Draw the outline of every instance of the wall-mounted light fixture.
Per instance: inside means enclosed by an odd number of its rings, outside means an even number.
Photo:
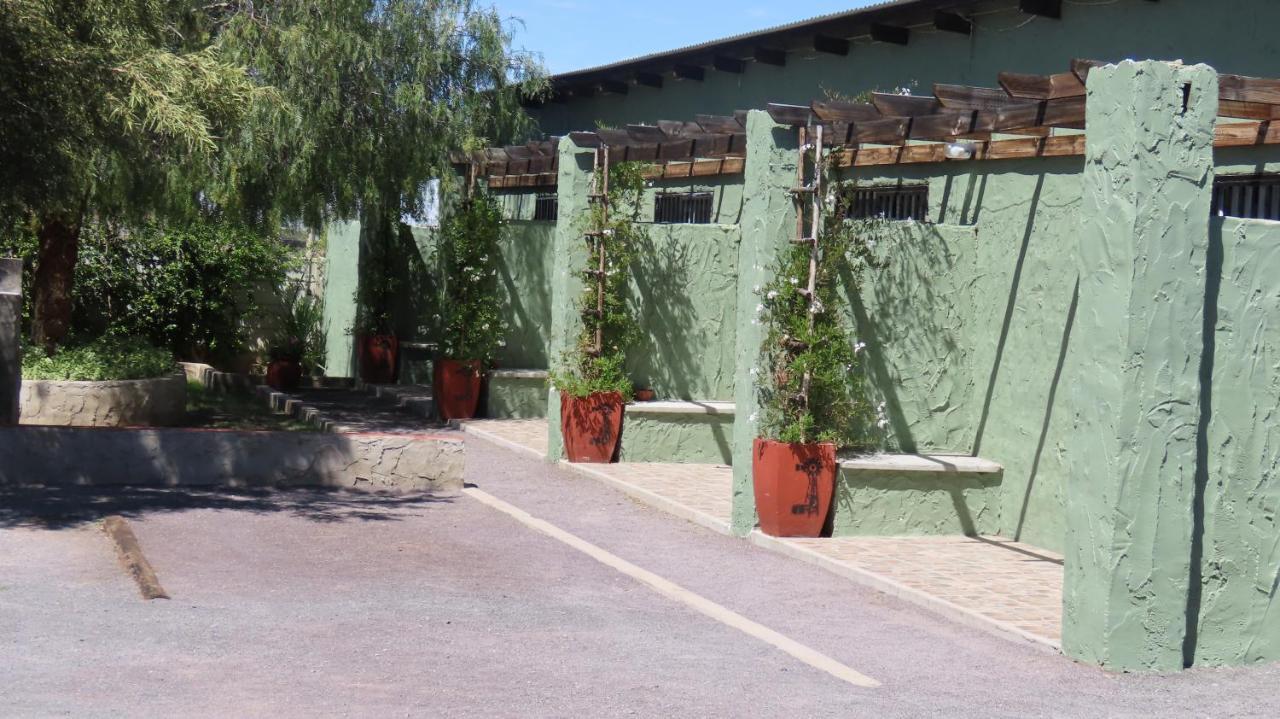
[[[963,160],[972,159],[976,151],[976,146],[973,142],[965,141],[958,141],[947,144],[945,152],[947,159],[956,160]]]

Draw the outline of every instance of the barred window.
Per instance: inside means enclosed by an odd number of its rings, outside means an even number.
[[[713,192],[691,192],[689,193],[658,193],[655,197],[654,223],[707,224],[711,222],[713,202]]]
[[[555,222],[558,218],[558,194],[550,193],[537,194],[535,201],[535,206],[533,219],[536,221],[542,221]]]
[[[1276,174],[1261,175],[1231,176],[1218,177],[1214,183],[1212,203],[1212,216],[1280,221],[1280,175]]]
[[[915,185],[876,187],[854,187],[845,192],[841,199],[844,204],[845,216],[850,219],[877,219],[926,221],[928,217],[928,184]]]

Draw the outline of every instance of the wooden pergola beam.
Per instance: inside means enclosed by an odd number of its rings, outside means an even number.
[[[1083,97],[1085,93],[1085,83],[1073,72],[1060,73],[1052,75],[1037,75],[1005,72],[999,74],[999,83],[1010,97],[1031,100],[1047,100],[1074,97]]]

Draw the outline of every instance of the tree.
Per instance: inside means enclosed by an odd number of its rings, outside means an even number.
[[[50,351],[69,332],[74,274],[80,230],[88,214],[135,218],[194,207],[188,168],[213,159],[218,140],[244,120],[262,91],[243,68],[227,61],[215,45],[195,40],[183,31],[191,17],[191,4],[174,0],[0,0],[0,155],[0,210],[23,217],[39,239],[33,298],[33,340]]]
[[[194,213],[234,214],[259,225],[300,218],[315,229],[331,218],[376,212],[383,218],[419,211],[423,188],[432,178],[450,178],[449,153],[524,132],[530,121],[519,105],[523,95],[541,93],[546,81],[531,55],[511,48],[511,33],[496,11],[461,0],[0,0],[0,167],[0,210],[28,217],[40,240],[35,283],[34,340],[50,349],[68,332],[79,229],[87,217],[118,219],[180,217]]]

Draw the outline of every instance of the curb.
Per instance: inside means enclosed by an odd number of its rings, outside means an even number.
[[[746,538],[753,545],[815,566],[858,584],[911,604],[958,624],[1051,654],[1061,654],[1060,644],[1007,623],[955,604],[871,571],[838,562],[810,549],[753,530]],[[728,523],[610,475],[591,466],[560,461],[557,466],[600,481],[649,506],[727,536],[734,536]],[[502,447],[546,461],[545,454],[482,430],[464,421],[461,425],[463,431]]]
[[[124,567],[137,585],[143,600],[166,599],[170,598],[160,584],[149,562],[143,554],[139,543],[128,522],[121,516],[115,515],[105,518],[102,527],[104,532],[112,542]]]

